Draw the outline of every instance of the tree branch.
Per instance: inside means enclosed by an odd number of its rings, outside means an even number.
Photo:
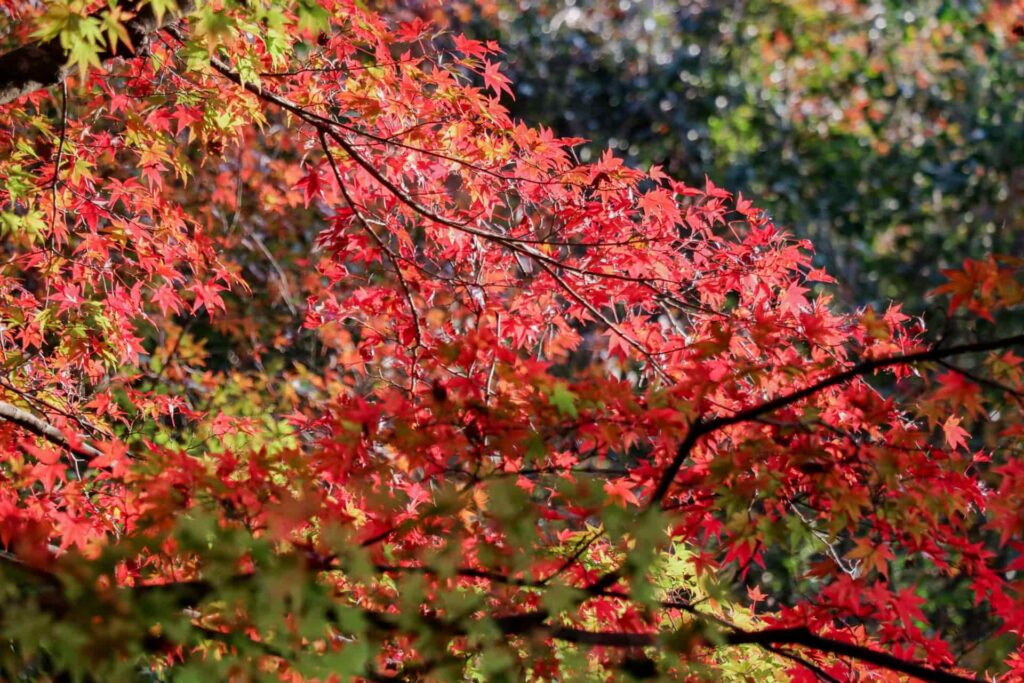
[[[770,629],[754,632],[740,631],[727,635],[726,640],[731,645],[749,644],[766,645],[796,645],[822,652],[851,658],[889,670],[907,674],[923,681],[939,683],[962,683],[979,680],[952,673],[931,668],[862,646],[822,637],[815,634],[805,627]]]
[[[1024,334],[1009,337],[941,348],[936,347],[912,353],[867,360],[838,373],[829,376],[801,389],[796,390],[732,414],[707,420],[699,419],[695,421],[659,481],[648,507],[656,505],[664,498],[687,457],[699,438],[722,428],[754,420],[816,394],[823,390],[887,367],[937,361],[966,354],[983,352],[1024,345]]]
[[[49,441],[54,444],[67,449],[76,455],[92,459],[102,455],[100,451],[93,447],[83,443],[73,445],[62,432],[51,424],[32,414],[7,402],[0,401],[0,419],[13,423],[32,433]]]
[[[832,375],[802,389],[797,390],[731,415],[719,417],[704,423],[701,431],[705,434],[724,427],[752,420],[811,396],[827,388],[837,385],[854,378],[872,373],[876,370],[896,366],[935,361],[966,354],[983,352],[1024,345],[1024,334],[1009,337],[942,348],[932,348],[913,353],[868,360],[853,366],[842,372]]]

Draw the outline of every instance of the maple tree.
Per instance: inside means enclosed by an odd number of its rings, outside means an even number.
[[[3,2],[8,51],[0,58],[0,224],[4,238],[0,283],[0,477],[1,669],[12,679],[383,680],[622,679],[973,680],[977,674],[950,644],[963,631],[1001,642],[1007,665],[987,672],[1011,680],[1024,674],[1020,459],[1023,336],[1006,330],[1024,297],[1018,260],[994,257],[965,264],[940,290],[958,321],[955,334],[932,335],[899,308],[845,312],[831,302],[828,274],[812,267],[810,245],[789,236],[748,200],[708,181],[693,188],[654,167],[643,173],[608,153],[592,164],[576,160],[573,140],[512,120],[499,100],[513,96],[497,45],[443,32],[421,20],[395,22],[350,0],[176,2]],[[970,624],[941,619],[919,591],[922,578],[973,601]],[[785,571],[791,590],[774,596],[761,578]]]

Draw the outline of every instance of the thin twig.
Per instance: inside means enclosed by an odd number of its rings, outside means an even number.
[[[68,99],[67,86],[66,81],[61,81],[62,104],[61,127],[57,153],[54,166],[53,177],[51,181],[51,196],[52,212],[50,224],[50,239],[53,238],[58,208],[57,207],[57,197],[60,169],[62,163],[67,131],[67,119]]]

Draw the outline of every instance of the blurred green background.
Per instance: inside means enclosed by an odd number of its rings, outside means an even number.
[[[443,21],[473,37],[499,40],[518,99],[508,103],[516,117],[593,141],[580,151],[585,160],[609,146],[643,168],[656,163],[685,180],[702,184],[705,173],[719,184],[753,198],[780,225],[813,242],[820,262],[840,281],[839,296],[847,307],[901,301],[910,313],[925,309],[924,294],[943,279],[940,270],[992,252],[1024,256],[1024,49],[1024,2],[797,0],[482,0],[446,4]]]

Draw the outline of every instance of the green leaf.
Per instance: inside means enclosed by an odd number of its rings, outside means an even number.
[[[298,20],[297,25],[300,31],[308,31],[312,33],[316,33],[322,31],[327,31],[330,27],[329,14],[313,0],[300,0],[298,8]]]
[[[549,396],[550,403],[556,407],[561,414],[575,418],[579,415],[575,405],[576,395],[570,391],[564,382],[559,382],[554,385]]]
[[[177,12],[179,8],[176,0],[146,0],[146,4],[152,7],[153,13],[156,18],[158,23],[162,23],[163,17],[167,12]]]

